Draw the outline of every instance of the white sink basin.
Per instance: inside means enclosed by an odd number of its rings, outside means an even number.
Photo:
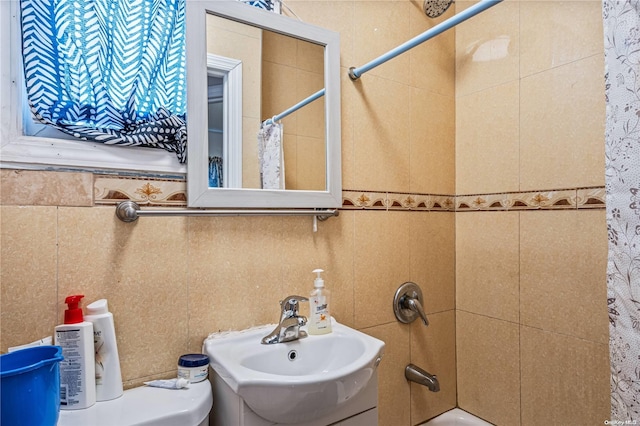
[[[210,358],[210,365],[231,389],[242,398],[251,409],[262,418],[278,423],[295,423],[315,420],[331,412],[354,396],[367,385],[383,355],[384,342],[334,321],[332,325],[333,332],[325,335],[312,335],[295,341],[267,345],[261,343],[261,338],[270,333],[275,325],[254,328],[244,331],[213,335],[204,342],[203,349]]]

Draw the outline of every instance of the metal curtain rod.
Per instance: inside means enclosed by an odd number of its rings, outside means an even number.
[[[139,205],[135,201],[127,200],[118,204],[116,208],[116,216],[124,222],[132,222],[137,220],[141,216],[314,216],[319,220],[325,220],[331,217],[339,216],[339,210],[335,209],[279,210],[273,210],[265,209],[261,210],[255,209],[238,209],[234,210],[228,209],[182,209],[160,210],[141,210]]]
[[[369,71],[374,68],[430,39],[487,9],[501,2],[503,0],[482,0],[468,8],[406,42],[364,65],[358,68],[352,67],[349,70],[349,75],[352,80],[357,80],[364,73]]]
[[[322,89],[303,100],[288,109],[277,115],[269,119],[265,120],[265,124],[272,124],[280,120],[296,111],[301,108],[321,97],[325,95],[325,88]]]

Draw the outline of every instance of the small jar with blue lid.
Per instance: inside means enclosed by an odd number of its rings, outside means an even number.
[[[207,355],[201,354],[186,354],[181,356],[180,357],[178,363],[178,377],[186,379],[191,383],[196,383],[205,380],[208,376],[208,371],[209,359]]]

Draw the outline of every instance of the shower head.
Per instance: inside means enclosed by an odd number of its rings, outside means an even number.
[[[453,2],[453,0],[424,0],[423,7],[424,11],[427,16],[431,18],[435,18],[441,16],[449,7]]]

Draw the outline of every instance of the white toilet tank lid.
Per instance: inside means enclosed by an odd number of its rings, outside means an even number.
[[[173,390],[143,386],[125,391],[123,396],[114,400],[99,402],[87,409],[77,410],[61,410],[57,426],[173,426],[177,425],[192,426],[197,426],[208,416],[213,403],[211,385],[207,379],[201,382],[189,384],[188,388]]]

